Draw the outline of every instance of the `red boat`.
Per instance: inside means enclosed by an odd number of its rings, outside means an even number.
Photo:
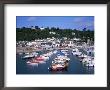
[[[35,60],[40,61],[44,61],[44,60],[40,55],[39,57],[35,57]]]
[[[27,64],[40,63],[45,63],[44,59],[40,56],[41,57],[36,57],[33,59],[27,62]]]

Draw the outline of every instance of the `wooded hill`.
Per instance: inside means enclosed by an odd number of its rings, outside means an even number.
[[[16,28],[16,40],[19,41],[29,41],[37,39],[41,39],[52,38],[52,37],[57,38],[67,37],[69,39],[75,38],[79,38],[84,41],[87,41],[87,39],[91,39],[89,40],[94,41],[94,31],[92,30],[87,30],[85,27],[83,30],[79,30],[73,29],[75,30],[69,29],[64,29],[54,28],[54,27],[50,29],[48,28],[46,28],[42,30],[38,29],[40,28],[35,29],[27,28]]]

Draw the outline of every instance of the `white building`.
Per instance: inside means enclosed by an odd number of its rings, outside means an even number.
[[[55,35],[57,33],[53,32],[49,32],[49,34],[54,34]]]

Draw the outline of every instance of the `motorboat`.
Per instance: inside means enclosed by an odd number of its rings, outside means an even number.
[[[40,56],[45,60],[49,60],[49,56],[47,54],[44,54]]]
[[[38,61],[43,61],[45,59],[41,56],[37,57],[34,58]]]
[[[74,52],[78,52],[79,50],[77,48],[73,48],[72,51]]]
[[[76,51],[72,51],[73,55],[78,56],[79,56],[83,53],[82,52]]]
[[[52,52],[54,53],[55,54],[59,51],[56,50]]]
[[[62,59],[69,61],[71,59],[66,56],[61,55],[57,55],[57,59],[56,57],[55,59],[63,60]]]
[[[27,55],[26,55],[22,58],[24,59],[33,58],[35,56],[31,54]]]
[[[86,57],[82,60],[82,61],[85,66],[93,66],[94,68],[94,59],[92,57],[88,56]]]
[[[32,58],[37,56],[39,54],[35,52],[33,52],[29,54],[28,52],[23,58],[24,59]]]
[[[37,52],[32,52],[32,53],[35,57],[39,55],[38,54]]]
[[[90,61],[85,65],[89,67],[94,67],[94,62],[93,61]]]
[[[49,67],[51,68],[47,68],[51,71],[58,71],[67,70],[68,64],[68,62],[53,62],[51,66]]]
[[[31,60],[33,61],[27,61],[26,63],[30,65],[38,65],[38,62]]]
[[[46,54],[50,57],[53,53],[54,52],[49,52]]]
[[[76,56],[79,56],[83,53],[81,52],[76,48],[73,48],[75,49],[72,49],[72,54]]]
[[[39,63],[45,63],[44,59],[40,56],[41,57],[36,57],[29,61],[27,61],[27,64],[31,64],[34,63],[32,64]]]
[[[83,59],[87,57],[87,55],[86,54],[82,54],[78,56],[80,59]]]

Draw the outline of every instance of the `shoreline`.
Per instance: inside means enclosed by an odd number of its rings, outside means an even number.
[[[31,53],[36,51],[40,51],[44,49],[40,49],[32,47],[16,47],[16,54],[19,53]]]

